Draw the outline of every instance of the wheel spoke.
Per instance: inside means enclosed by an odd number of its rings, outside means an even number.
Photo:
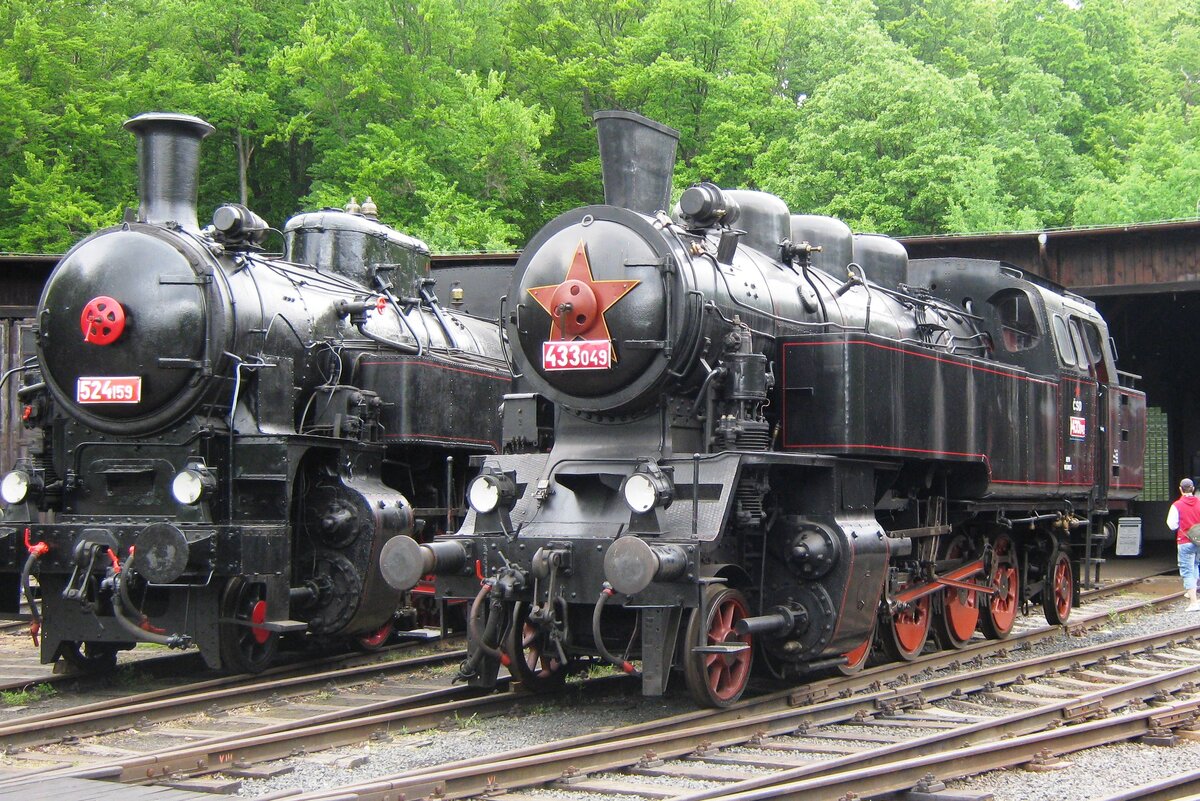
[[[525,688],[536,692],[554,689],[562,685],[566,677],[566,667],[561,661],[550,637],[550,632],[529,622],[530,605],[523,603],[513,605],[512,629],[504,638],[504,648],[511,662],[510,669]]]
[[[752,662],[752,636],[736,634],[736,622],[748,614],[748,607],[740,592],[727,588],[709,588],[707,603],[691,613],[685,641],[691,644],[685,657],[684,668],[689,690],[698,702],[708,706],[725,706],[737,700],[745,689]],[[714,653],[692,650],[698,644],[709,646],[726,646],[745,645],[743,650]]]

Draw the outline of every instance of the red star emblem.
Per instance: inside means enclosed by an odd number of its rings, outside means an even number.
[[[564,281],[559,284],[532,288],[527,291],[552,319],[549,341],[581,339],[607,341],[610,345],[610,355],[615,359],[611,346],[611,337],[604,315],[611,307],[638,284],[640,280],[594,280],[584,242],[580,241]]]

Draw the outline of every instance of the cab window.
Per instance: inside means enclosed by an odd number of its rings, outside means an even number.
[[[1076,356],[1076,364],[1082,369],[1088,369],[1091,363],[1085,348],[1083,337],[1080,331],[1079,321],[1075,318],[1070,318],[1069,325],[1072,345]]]
[[[1036,314],[1032,305],[1024,292],[1015,289],[999,292],[988,301],[996,309],[1000,322],[1001,340],[1002,348],[1011,353],[1023,351],[1036,347],[1041,337],[1041,332]]]
[[[1095,366],[1098,378],[1103,381],[1108,381],[1107,363],[1105,361],[1104,340],[1100,331],[1094,323],[1086,320],[1080,320],[1080,326],[1083,332],[1085,345],[1090,363]]]
[[[1056,313],[1053,317],[1053,324],[1054,340],[1061,365],[1072,367],[1077,366],[1077,359],[1072,339],[1065,320]]]

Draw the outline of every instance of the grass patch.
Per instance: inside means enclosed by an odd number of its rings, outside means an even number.
[[[37,702],[55,696],[58,692],[52,685],[42,683],[33,685],[17,690],[0,691],[0,703],[6,706],[22,706]]]

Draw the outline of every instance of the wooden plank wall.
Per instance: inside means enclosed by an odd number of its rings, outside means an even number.
[[[1004,260],[1086,295],[1116,294],[1129,291],[1139,293],[1200,290],[1200,220],[1121,227],[1008,234],[901,238],[912,258],[951,256]]]

